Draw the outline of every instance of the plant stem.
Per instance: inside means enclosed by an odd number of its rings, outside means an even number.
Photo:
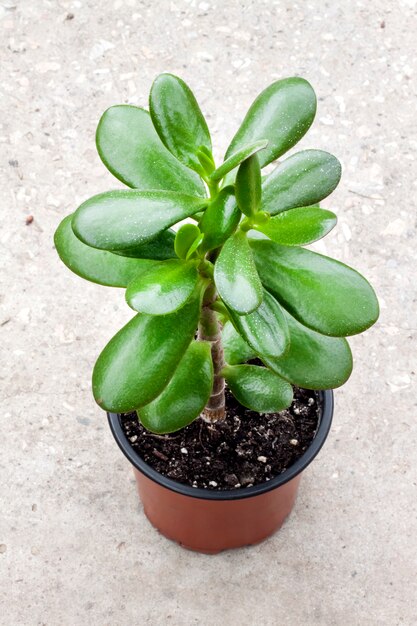
[[[199,323],[198,332],[198,339],[202,341],[208,341],[211,345],[211,353],[214,372],[214,376],[212,392],[207,404],[200,417],[205,421],[211,423],[221,421],[225,418],[225,379],[219,374],[224,366],[224,359],[223,348],[221,338],[221,328],[215,312],[210,308],[216,297],[216,291],[215,286],[212,282],[208,287],[204,297],[202,311]]]
[[[210,182],[212,181],[207,180],[207,184],[209,189],[210,195],[210,199],[212,200],[216,198],[218,194],[219,190],[219,185],[218,181]]]

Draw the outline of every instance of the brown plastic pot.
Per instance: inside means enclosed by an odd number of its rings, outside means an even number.
[[[320,391],[319,396],[321,407],[321,413],[316,436],[307,450],[294,464],[283,473],[267,482],[240,490],[215,491],[196,488],[179,483],[159,473],[152,468],[135,452],[122,429],[120,414],[108,413],[110,428],[120,448],[133,466],[139,492],[145,513],[150,521],[162,534],[187,548],[209,554],[214,554],[226,549],[236,548],[260,542],[280,528],[294,506],[301,474],[318,453],[327,437],[333,416],[333,391]]]

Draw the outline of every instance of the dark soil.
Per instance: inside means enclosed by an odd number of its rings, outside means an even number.
[[[259,414],[241,406],[227,389],[226,392],[227,416],[222,423],[208,424],[199,419],[180,431],[167,435],[156,435],[144,430],[135,413],[122,415],[122,427],[134,450],[151,466],[160,473],[181,483],[201,488],[221,490],[243,488],[265,482],[285,471],[304,453],[315,436],[320,409],[318,395],[313,391],[294,388],[294,399],[291,407],[278,413]]]

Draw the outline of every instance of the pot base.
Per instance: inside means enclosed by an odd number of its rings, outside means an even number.
[[[290,513],[294,505],[301,476],[300,474],[280,487],[252,498],[247,498],[236,500],[208,500],[186,496],[175,492],[156,483],[134,468],[134,472],[140,497],[144,506],[145,513],[150,522],[161,534],[188,549],[207,554],[215,554],[227,549],[239,548],[261,542],[270,536],[280,528]]]
[[[280,528],[294,506],[301,475],[318,453],[327,437],[331,424],[333,412],[333,391],[326,390],[319,392],[321,411],[317,432],[310,446],[289,468],[268,481],[241,489],[214,491],[185,485],[159,473],[144,461],[133,448],[122,427],[122,415],[108,413],[109,424],[116,441],[126,457],[133,465],[140,496],[148,519],[163,535],[183,546],[193,550],[209,554],[215,554],[223,550],[242,547],[260,542],[271,535]]]

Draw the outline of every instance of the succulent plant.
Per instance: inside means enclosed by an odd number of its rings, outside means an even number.
[[[340,181],[341,167],[337,159],[323,150],[305,149],[281,161],[264,177],[260,170],[292,148],[308,130],[316,113],[316,97],[310,84],[302,78],[287,78],[273,83],[257,97],[232,140],[221,165],[215,166],[209,129],[191,89],[179,78],[165,72],[156,78],[150,91],[149,110],[128,105],[111,106],[101,117],[96,134],[97,149],[104,164],[127,188],[94,195],[60,223],[54,238],[59,257],[74,273],[96,283],[125,289],[127,303],[137,314],[111,339],[98,358],[93,373],[93,394],[99,406],[114,413],[136,411],[143,426],[161,434],[178,430],[200,417],[209,422],[225,418],[225,382],[240,404],[260,413],[280,411],[291,404],[294,385],[310,389],[326,389],[341,386],[351,374],[352,356],[346,337],[367,330],[378,318],[378,303],[372,287],[359,273],[340,262],[302,247],[324,237],[336,225],[336,215],[317,204],[331,193]]]

